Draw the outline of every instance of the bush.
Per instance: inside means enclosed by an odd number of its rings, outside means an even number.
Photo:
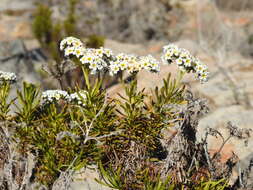
[[[169,75],[163,82],[163,86],[154,88],[154,97],[147,96],[144,89],[138,90],[136,76],[139,70],[145,69],[151,72],[159,72],[159,62],[150,55],[141,57],[123,54],[115,56],[110,50],[102,48],[96,49],[86,49],[79,39],[71,37],[61,41],[60,48],[68,58],[72,60],[74,64],[82,70],[85,85],[82,90],[78,85],[75,89],[61,90],[48,90],[41,93],[39,87],[24,82],[22,91],[17,90],[17,110],[14,115],[9,114],[10,105],[14,104],[14,100],[8,101],[11,84],[17,80],[14,73],[0,72],[0,111],[2,146],[6,147],[6,160],[1,169],[5,172],[0,184],[1,189],[10,189],[14,183],[17,188],[29,188],[29,183],[35,182],[45,186],[50,189],[54,189],[59,179],[63,178],[64,189],[69,185],[73,172],[97,164],[103,180],[96,180],[100,183],[116,189],[148,189],[152,190],[175,189],[225,189],[229,175],[231,175],[231,167],[226,169],[227,163],[222,168],[215,167],[221,164],[217,156],[211,157],[205,150],[206,141],[200,143],[196,142],[196,120],[206,107],[201,101],[187,98],[185,88],[181,82],[184,74],[192,72],[203,82],[207,80],[207,67],[185,50],[172,45],[165,46],[163,60],[167,64],[176,62],[179,66],[178,78],[174,79]],[[119,99],[110,98],[103,87],[104,75],[112,75],[127,71],[132,76],[130,81],[121,78],[122,84],[125,90],[125,95],[119,95]],[[23,160],[28,160],[29,155],[34,155],[34,167],[18,176],[18,171],[23,171],[12,161],[19,157]],[[163,131],[179,125],[178,134],[164,144]],[[91,83],[89,76],[92,74],[96,76],[95,82]],[[181,106],[185,111],[177,110]],[[235,162],[229,161],[230,166]],[[5,167],[9,168],[6,173]],[[13,172],[10,176],[8,171]]]

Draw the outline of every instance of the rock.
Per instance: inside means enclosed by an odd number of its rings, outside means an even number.
[[[3,11],[10,10],[14,11],[25,10],[30,10],[34,8],[34,0],[25,0],[19,1],[21,0],[1,0],[0,5],[0,12]]]
[[[105,40],[105,45],[103,45],[107,48],[109,48],[116,54],[121,53],[134,54],[139,55],[143,55],[143,52],[144,54],[146,50],[144,46],[140,44],[123,43],[118,42],[114,40],[108,39]]]
[[[71,185],[71,188],[74,190],[112,190],[111,188],[104,186],[96,182],[95,179],[100,179],[98,172],[97,173],[95,167],[91,167],[93,168],[80,169],[82,170],[75,174],[74,175],[74,181]]]
[[[218,8],[223,9],[230,10],[234,10],[238,11],[246,9],[252,10],[253,8],[253,1],[249,0],[239,0],[241,1],[235,0],[228,0],[230,1],[222,0],[215,0],[216,4],[217,4]]]
[[[31,18],[33,11],[36,6],[35,5],[35,1],[37,0],[21,0],[23,1],[17,0],[1,0],[0,3],[0,37],[1,35],[0,41],[9,41],[19,39],[19,38],[24,39],[33,38],[33,36],[31,28]]]
[[[252,74],[253,68],[253,64],[252,60],[241,57],[231,53],[225,63],[221,64],[223,69],[215,67],[210,68],[211,75],[211,79],[207,83],[203,84],[197,84],[193,89],[194,91],[199,93],[201,97],[204,97],[208,99],[210,104],[215,108],[227,106],[235,104],[239,104],[243,105],[248,108],[252,106],[252,102],[251,101],[253,97],[253,78]]]
[[[0,45],[1,70],[15,73],[18,77],[18,81],[25,81],[33,83],[38,83],[40,80],[34,69],[33,62],[27,57],[27,53],[24,44],[21,40],[15,40],[17,41],[7,42],[1,42]]]
[[[15,40],[19,38],[24,39],[29,39],[33,38],[33,33],[32,33],[30,21],[25,17],[19,17],[21,16],[16,17],[3,15],[0,15],[0,37],[1,35],[0,41],[11,41]]]
[[[222,134],[225,140],[229,136],[229,132],[226,128],[227,122],[231,122],[233,124],[237,126],[241,129],[252,129],[253,116],[253,109],[249,110],[245,110],[244,106],[236,105],[220,108],[207,115],[207,116],[201,119],[199,123],[197,136],[199,140],[204,137],[205,131],[207,127],[213,128],[217,130]],[[235,153],[240,160],[239,165],[242,170],[245,170],[249,165],[250,160],[253,158],[252,154],[253,138],[253,133],[251,130],[251,137],[247,141],[243,140],[233,137],[226,143],[221,152],[221,158],[222,162],[226,162],[228,158],[229,158]],[[211,154],[217,152],[222,145],[223,141],[220,137],[216,138],[217,137],[208,137],[208,148]]]

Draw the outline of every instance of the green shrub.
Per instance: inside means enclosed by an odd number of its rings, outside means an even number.
[[[85,84],[83,90],[77,85],[74,90],[69,87],[68,91],[58,90],[49,90],[41,93],[39,87],[24,82],[22,91],[17,90],[17,109],[14,115],[9,114],[10,107],[14,100],[7,102],[12,82],[17,78],[12,74],[0,71],[0,119],[5,122],[10,122],[14,131],[14,138],[18,145],[19,153],[24,156],[32,154],[36,157],[36,166],[32,171],[35,181],[52,189],[56,181],[62,173],[70,170],[77,171],[92,165],[97,164],[103,180],[98,182],[113,188],[125,190],[136,189],[156,190],[175,189],[223,189],[227,186],[226,180],[219,176],[214,178],[210,175],[205,175],[200,171],[207,168],[206,160],[199,160],[198,164],[183,173],[188,173],[185,180],[179,180],[173,172],[167,173],[162,170],[164,160],[168,151],[161,141],[163,137],[162,131],[176,125],[181,121],[185,121],[182,113],[172,106],[187,105],[185,88],[181,81],[184,74],[188,72],[195,72],[201,80],[207,79],[198,74],[197,67],[202,66],[193,56],[186,54],[175,46],[166,46],[165,50],[174,47],[172,57],[165,57],[167,62],[177,62],[180,56],[189,56],[184,58],[192,61],[190,69],[189,62],[185,61],[186,66],[180,68],[177,79],[172,79],[170,73],[161,86],[153,89],[154,96],[148,96],[144,89],[138,90],[138,83],[136,76],[139,70],[144,69],[154,72],[159,72],[159,63],[151,56],[140,57],[129,55],[121,55],[115,56],[110,50],[101,48],[97,49],[85,49],[80,40],[70,37],[61,42],[60,47],[76,67],[82,70],[83,79]],[[99,74],[108,75],[113,75],[127,70],[131,76],[131,81],[121,79],[121,84],[125,90],[125,94],[119,94],[117,99],[109,97],[103,86],[104,78]],[[96,80],[92,82],[89,76],[96,73]],[[79,49],[83,47],[83,55],[79,56]],[[187,145],[195,147],[194,143]],[[212,174],[208,170],[206,174]],[[205,73],[205,70],[198,69]]]
[[[52,17],[52,12],[48,6],[41,4],[39,4],[36,11],[35,11],[33,24],[32,25],[32,29],[35,36],[41,44],[43,46],[44,46],[51,42],[53,39],[52,40],[53,25],[51,15]]]

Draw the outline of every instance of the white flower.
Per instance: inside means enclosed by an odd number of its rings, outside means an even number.
[[[82,57],[81,58],[80,60],[82,64],[91,64],[94,60],[94,55],[90,54],[86,54]]]
[[[78,39],[74,37],[68,37],[64,39],[60,42],[60,50],[64,50],[66,48],[71,47],[75,48],[82,47],[83,45],[83,44],[80,39]]]
[[[60,99],[67,100],[69,95],[68,94],[66,91],[60,90],[48,90],[42,93],[42,98],[44,101],[44,103],[51,103],[55,101],[59,101]]]
[[[84,55],[85,49],[86,48],[84,48],[80,46],[80,47],[75,48],[73,54],[78,58]]]
[[[119,61],[124,59],[125,55],[126,54],[121,53],[117,55],[116,57],[117,61],[118,59]]]
[[[125,70],[128,66],[128,62],[126,61],[121,61],[119,64],[119,66],[121,70]]]
[[[104,54],[104,50],[101,46],[101,48],[95,50],[95,54],[98,56],[102,58]]]
[[[177,47],[176,47],[171,51],[173,51],[173,55],[177,57],[177,55],[178,57],[180,53],[180,49]]]
[[[159,63],[152,55],[147,55],[149,56],[141,57],[140,60],[140,64],[142,65],[142,69],[143,68],[150,71],[157,72],[160,70]]]
[[[190,57],[189,57],[185,59],[184,60],[184,65],[187,67],[191,67],[192,65],[192,61]]]
[[[113,56],[113,54],[111,50],[110,49],[106,49],[105,47],[104,52],[104,54],[108,57],[109,57]]]
[[[73,47],[67,47],[65,50],[65,56],[69,56],[74,54],[75,48]]]
[[[149,60],[148,57],[141,57],[139,63],[141,66],[141,68],[148,69],[146,70],[150,69],[150,65],[151,65]]]
[[[132,73],[137,71],[140,71],[142,69],[142,65],[140,63],[137,59],[131,58],[130,60],[129,58],[127,70],[129,73]]]
[[[4,81],[13,83],[16,82],[17,78],[15,74],[15,73],[8,72],[0,71],[0,81]]]
[[[111,64],[109,68],[110,75],[112,76],[118,73],[119,69],[120,70],[119,66],[115,64]]]
[[[165,54],[165,58],[168,59],[172,59],[173,56],[173,52],[170,50],[168,50]]]
[[[68,102],[72,104],[77,104],[83,106],[85,106],[84,100],[87,98],[87,92],[83,90],[79,90],[81,91],[70,94],[68,98]]]
[[[176,59],[176,61],[175,61],[177,65],[182,65],[184,63],[183,59],[179,58],[180,59]]]
[[[84,46],[83,45],[83,44],[79,39],[75,39],[73,43],[71,44],[76,48]]]
[[[91,62],[89,65],[89,68],[92,70],[97,70],[98,66],[99,65],[95,62]]]
[[[180,58],[185,59],[189,57],[190,56],[190,52],[189,51],[185,49],[181,49]]]
[[[208,74],[210,73],[206,72],[202,72],[204,73],[199,74],[198,78],[199,78],[201,82],[207,82],[208,80]]]
[[[195,68],[196,72],[200,74],[207,71],[207,66],[206,66],[202,64],[197,64]]]

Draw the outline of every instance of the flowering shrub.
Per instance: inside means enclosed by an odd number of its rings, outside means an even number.
[[[165,46],[163,58],[166,63],[178,63],[180,70],[180,77],[176,80],[172,80],[170,75],[165,79],[162,87],[154,89],[154,97],[148,97],[144,90],[137,91],[137,82],[135,78],[127,84],[121,80],[125,90],[125,96],[119,95],[118,99],[109,98],[103,86],[103,78],[99,73],[113,75],[127,71],[131,75],[135,76],[140,70],[144,69],[150,72],[156,73],[160,71],[159,61],[151,56],[141,56],[121,54],[115,55],[111,50],[103,48],[94,49],[85,47],[81,40],[73,37],[69,37],[61,41],[60,48],[64,53],[67,59],[71,59],[73,64],[82,69],[85,83],[85,90],[76,85],[75,90],[71,89],[65,90],[48,90],[41,93],[38,87],[32,84],[23,83],[23,91],[17,91],[17,99],[19,103],[15,114],[9,115],[10,107],[14,100],[8,102],[8,97],[12,83],[16,81],[16,75],[11,73],[0,72],[0,121],[6,123],[14,129],[14,136],[16,140],[18,152],[25,157],[30,153],[36,156],[36,166],[33,171],[35,180],[51,189],[62,173],[71,170],[75,171],[90,165],[98,164],[101,174],[104,179],[102,183],[114,188],[123,189],[175,189],[180,188],[199,189],[207,184],[214,189],[218,187],[223,190],[226,184],[224,179],[213,184],[210,177],[205,177],[193,179],[203,164],[193,169],[185,181],[179,180],[171,173],[161,172],[162,162],[167,156],[168,152],[162,144],[163,130],[174,126],[183,120],[183,115],[172,106],[188,104],[185,98],[185,89],[181,82],[183,74],[191,72],[196,73],[201,82],[207,81],[207,67],[202,64],[187,51],[173,45]],[[98,76],[94,84],[89,80],[89,73]],[[219,176],[217,180],[223,178]]]

